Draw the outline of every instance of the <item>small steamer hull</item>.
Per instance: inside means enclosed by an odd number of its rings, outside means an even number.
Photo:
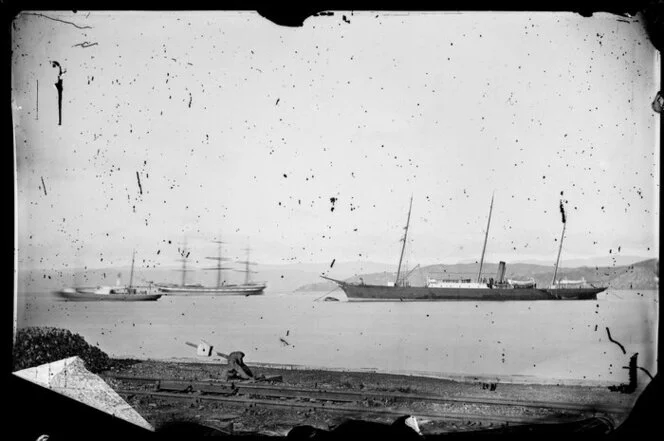
[[[72,290],[67,289],[56,292],[62,298],[69,301],[157,301],[163,294],[100,294],[92,292],[89,290]]]

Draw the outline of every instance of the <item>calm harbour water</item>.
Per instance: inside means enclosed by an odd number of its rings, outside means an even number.
[[[597,301],[444,302],[382,302],[361,303],[313,301],[324,293],[268,293],[262,296],[178,297],[164,296],[156,302],[66,302],[49,293],[18,295],[18,326],[56,326],[81,334],[89,343],[96,344],[111,356],[162,359],[182,358],[197,359],[194,349],[184,343],[206,340],[219,352],[244,351],[247,363],[271,363],[349,369],[373,368],[380,371],[429,374],[439,376],[496,376],[500,378],[516,378],[520,381],[616,384],[627,382],[626,366],[630,355],[639,352],[638,364],[655,375],[658,314],[658,291],[609,291],[599,295]],[[607,338],[607,326],[613,338],[625,347],[627,354]]]

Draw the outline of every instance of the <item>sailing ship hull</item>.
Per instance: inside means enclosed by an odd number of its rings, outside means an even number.
[[[163,294],[99,294],[85,290],[62,290],[57,292],[58,295],[68,301],[157,301]]]
[[[579,300],[596,299],[596,293],[602,290],[593,290],[596,292],[576,292],[566,289],[564,293],[549,293],[548,290],[533,288],[450,288],[385,286],[377,285],[357,285],[344,283],[339,285],[347,296],[349,301],[523,301],[546,300]]]
[[[253,295],[262,295],[266,286],[264,285],[230,285],[228,286],[223,286],[218,288],[214,287],[160,287],[159,290],[166,295],[192,296],[193,295],[242,295],[246,296]]]

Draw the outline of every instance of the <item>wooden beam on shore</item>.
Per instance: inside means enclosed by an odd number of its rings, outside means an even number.
[[[126,396],[135,395],[145,395],[155,398],[226,402],[230,404],[245,404],[265,407],[315,409],[331,412],[342,412],[360,419],[374,416],[397,417],[413,413],[410,409],[379,408],[369,409],[365,407],[332,405],[323,403],[268,400],[246,398],[235,396],[230,397],[209,395],[197,395],[177,393],[155,392],[140,390],[129,390],[119,389],[118,393]],[[543,424],[558,424],[562,422],[569,422],[578,421],[578,416],[568,417],[561,417],[557,415],[548,418],[537,415],[522,417],[504,416],[481,414],[470,414],[451,412],[444,412],[428,413],[416,412],[418,418],[441,421],[457,421],[466,422],[471,421],[504,424],[530,424],[534,423]]]
[[[204,383],[194,384],[188,381],[159,381],[156,386],[157,390],[162,391],[176,391],[180,392],[189,391],[193,391],[205,393],[214,393],[224,395],[231,395],[237,393],[237,389],[229,385],[209,383]]]
[[[603,412],[615,414],[624,414],[630,408],[612,407],[600,405],[563,402],[535,401],[531,400],[525,401],[487,397],[462,396],[452,397],[428,394],[418,394],[395,392],[369,391],[351,391],[302,388],[282,385],[276,386],[267,384],[247,383],[235,381],[194,381],[180,380],[177,382],[190,386],[191,390],[195,391],[202,387],[211,387],[218,386],[236,389],[239,395],[249,395],[279,397],[291,397],[307,399],[317,399],[329,401],[354,402],[370,399],[382,401],[390,400],[409,401],[420,401],[440,403],[456,403],[467,404],[552,409],[581,412]],[[128,381],[136,381],[142,383],[158,383],[165,380],[154,378],[138,377],[115,375],[113,379]]]

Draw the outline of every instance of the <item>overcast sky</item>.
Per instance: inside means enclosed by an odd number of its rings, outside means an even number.
[[[620,253],[643,256],[657,254],[659,207],[658,115],[649,106],[659,86],[659,53],[650,43],[638,19],[596,13],[591,19],[568,13],[340,13],[307,19],[302,28],[280,27],[252,12],[43,12],[20,15],[14,22],[12,78],[16,149],[19,266],[26,268],[96,267],[130,262],[132,248],[144,265],[175,265],[178,244],[186,235],[195,259],[211,254],[216,236],[228,241],[225,252],[235,258],[250,241],[253,259],[263,263],[314,262],[369,260],[396,264],[410,196],[412,200],[410,263],[456,262],[479,258],[492,192],[496,195],[486,261],[554,261],[562,226],[558,206],[561,195],[567,202],[568,223],[562,260]],[[52,60],[63,67],[62,125],[58,125],[57,76]]]

